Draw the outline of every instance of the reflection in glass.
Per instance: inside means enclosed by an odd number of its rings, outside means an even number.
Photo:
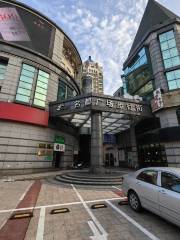
[[[35,68],[29,65],[25,64],[23,64],[21,74],[19,83],[17,91],[16,100],[24,102],[26,102],[26,103],[30,101],[30,97],[32,88],[33,81],[35,76]]]
[[[180,69],[172,71],[166,73],[167,80],[168,82],[169,90],[173,90],[179,88],[180,88]]]
[[[49,78],[49,74],[41,70],[38,71],[38,76],[36,86],[34,99],[33,104],[34,104],[41,107],[45,107],[45,103],[47,94],[48,82]]]
[[[175,66],[180,65],[180,59],[176,45],[176,43],[174,33],[172,29],[171,31],[169,31],[159,35],[160,45],[163,58],[165,69],[170,68]]]
[[[2,62],[0,59],[0,80],[4,80],[5,76],[5,74],[7,66],[7,62],[6,62],[2,60]]]

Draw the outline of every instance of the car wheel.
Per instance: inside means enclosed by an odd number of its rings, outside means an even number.
[[[140,212],[142,208],[141,205],[138,195],[133,191],[130,191],[128,195],[128,201],[130,206],[134,211],[139,212]]]

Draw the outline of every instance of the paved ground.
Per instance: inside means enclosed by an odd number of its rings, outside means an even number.
[[[86,240],[90,239],[95,240],[144,240],[148,239],[157,240],[180,240],[180,229],[155,215],[145,210],[140,214],[134,212],[126,205],[119,206],[118,202],[123,200],[121,190],[121,186],[118,186],[119,189],[112,187],[88,187],[73,185],[63,185],[55,182],[52,177],[41,180],[41,187],[37,181],[39,180],[29,180],[13,182],[0,182],[0,240],[16,240],[17,232],[25,232],[25,237],[21,233],[22,239],[29,240]],[[14,211],[16,213],[19,206],[26,209],[21,210],[23,213],[28,211],[33,212],[33,217],[26,222],[22,219],[14,220],[8,220]],[[68,208],[70,211],[66,213],[60,213],[54,215],[50,214],[51,210],[58,208]],[[107,208],[91,209],[91,205],[105,203]],[[8,224],[13,225],[9,231],[7,227]],[[33,202],[37,199],[36,203]],[[19,236],[18,240],[21,240]]]

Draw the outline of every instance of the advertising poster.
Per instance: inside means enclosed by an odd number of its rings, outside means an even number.
[[[1,2],[0,5],[0,40],[1,40],[17,44],[31,49],[49,57],[51,57],[51,53],[52,51],[51,47],[51,43],[53,28],[48,22],[34,14],[26,10],[12,4],[5,3]]]

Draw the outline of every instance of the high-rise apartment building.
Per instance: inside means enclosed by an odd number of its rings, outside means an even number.
[[[101,66],[96,62],[94,62],[91,58],[91,56],[89,56],[88,60],[83,63],[83,71],[82,82],[83,92],[86,93],[91,92],[96,93],[103,94],[103,70]]]

